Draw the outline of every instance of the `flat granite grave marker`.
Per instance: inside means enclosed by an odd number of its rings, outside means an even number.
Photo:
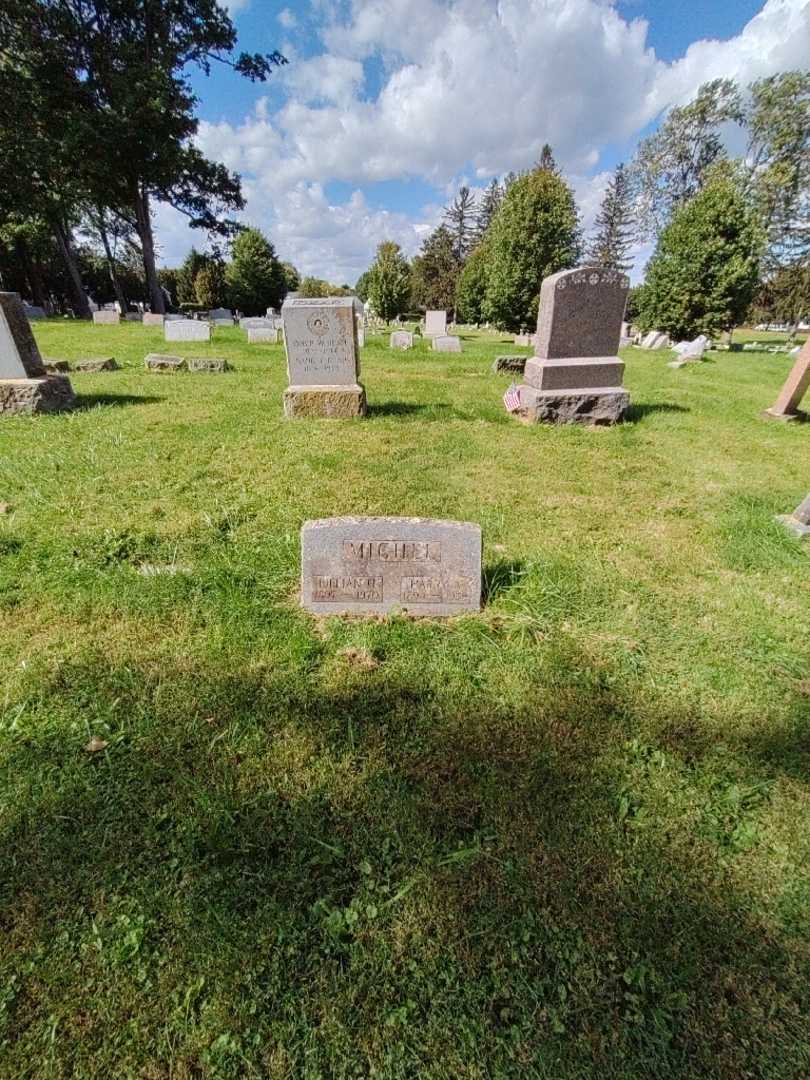
[[[447,318],[446,311],[432,310],[427,310],[425,316],[425,336],[442,336],[446,335],[447,329]]]
[[[209,323],[197,320],[185,319],[164,321],[164,341],[211,341],[211,327]]]
[[[305,522],[301,530],[302,558],[301,606],[315,613],[383,614],[393,611],[425,616],[445,616],[481,610],[481,530],[478,524],[445,520],[395,517],[340,517]]]
[[[247,338],[248,344],[277,344],[280,340],[280,331],[274,328],[260,327],[250,327],[247,332]]]
[[[120,315],[117,311],[111,310],[99,310],[92,313],[94,325],[118,325],[120,322]]]
[[[208,315],[208,320],[216,326],[234,326],[234,321],[233,312],[228,309],[219,308],[209,310]]]
[[[143,315],[143,325],[148,326],[163,326],[166,318],[164,315],[159,313],[145,312]]]
[[[535,339],[536,355],[526,361],[523,384],[518,388],[521,406],[511,414],[527,422],[549,421],[559,423],[611,424],[621,420],[629,405],[629,395],[622,386],[624,363],[617,354],[629,283],[627,276],[615,270],[585,267],[554,274],[543,280]]]
[[[792,421],[806,418],[805,414],[800,411],[799,407],[810,386],[810,338],[805,343],[797,357],[793,367],[774,405],[764,412],[766,417],[787,421]]]
[[[336,419],[363,416],[366,412],[365,390],[359,383],[359,352],[356,333],[356,301],[351,297],[313,298],[288,298],[282,308],[289,385],[284,393],[284,413],[289,418],[325,418]]]
[[[11,292],[0,292],[0,414],[24,414],[58,412],[72,408],[75,403],[75,396],[69,379],[62,375],[49,374],[43,362],[19,295]]]

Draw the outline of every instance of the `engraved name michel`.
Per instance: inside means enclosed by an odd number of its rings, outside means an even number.
[[[339,547],[338,555],[347,563],[367,564],[371,562],[429,564],[421,572],[402,576],[399,582],[398,600],[409,603],[466,602],[472,600],[475,583],[469,578],[459,575],[430,573],[430,564],[440,564],[442,559],[442,545],[440,541],[404,540],[379,540],[359,541],[343,540]],[[392,597],[385,595],[384,576],[347,574],[343,575],[312,575],[312,599],[317,602],[358,601],[382,603]]]

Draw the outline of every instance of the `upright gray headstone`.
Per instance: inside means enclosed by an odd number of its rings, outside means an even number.
[[[352,297],[294,298],[285,300],[282,311],[289,384],[284,396],[285,414],[289,417],[347,418],[364,415],[366,410],[365,391],[359,383],[359,353],[356,334],[356,304]]]
[[[526,362],[523,383],[518,389],[520,405],[512,414],[526,421],[548,420],[559,423],[611,424],[621,419],[629,406],[629,396],[622,386],[624,363],[617,355],[629,284],[627,276],[617,271],[593,267],[585,267],[553,274],[542,283],[535,344],[536,354]]]
[[[432,310],[427,310],[425,316],[425,336],[445,336],[447,329],[447,318],[446,311]]]
[[[406,331],[395,331],[391,333],[389,341],[389,347],[393,349],[410,350],[413,346],[413,333]]]
[[[210,309],[207,316],[208,320],[216,325],[227,326],[234,324],[234,318],[231,310],[223,308]]]
[[[280,332],[274,328],[256,328],[250,327],[247,332],[247,340],[249,344],[277,344],[280,339]]]
[[[164,341],[211,341],[211,328],[209,323],[197,320],[179,319],[164,322]]]
[[[433,351],[459,353],[462,351],[460,338],[456,336],[435,336],[432,342],[432,347]]]
[[[92,312],[93,322],[97,325],[118,325],[120,321],[120,313],[116,310],[103,309]]]
[[[143,324],[146,326],[163,326],[167,317],[159,313],[145,312],[143,315]]]
[[[69,381],[64,375],[48,375],[18,293],[0,292],[0,413],[13,414],[61,411],[72,407],[76,398]]]
[[[481,598],[481,529],[477,524],[444,520],[391,517],[342,517],[305,522],[302,531],[302,606],[318,614],[339,613],[379,614],[399,610],[415,615],[440,616],[480,610]]]

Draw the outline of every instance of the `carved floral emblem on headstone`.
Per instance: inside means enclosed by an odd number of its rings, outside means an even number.
[[[313,335],[319,337],[323,337],[328,333],[330,328],[328,315],[322,311],[316,311],[311,314],[307,320],[307,326]]]

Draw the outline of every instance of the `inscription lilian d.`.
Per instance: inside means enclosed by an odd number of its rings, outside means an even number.
[[[315,602],[330,603],[341,601],[383,603],[383,577],[355,577],[316,575],[312,579],[312,597]]]
[[[320,614],[338,613],[377,614],[392,611],[410,611],[421,616],[451,615],[481,609],[481,530],[476,524],[434,519],[384,517],[348,517],[306,522],[302,529],[302,606]]]
[[[441,561],[441,545],[440,541],[393,540],[371,541],[353,541],[343,540],[343,558],[350,560],[369,561],[373,560],[388,561]]]

